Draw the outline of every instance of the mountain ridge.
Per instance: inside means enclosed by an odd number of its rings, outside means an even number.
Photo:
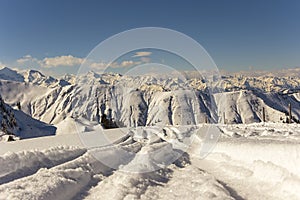
[[[32,76],[31,84],[24,85],[24,82],[0,80],[0,93],[11,106],[21,101],[22,110],[34,118],[47,123],[57,124],[69,117],[83,117],[92,121],[97,121],[105,114],[127,126],[140,126],[165,124],[174,125],[184,125],[208,122],[215,123],[250,123],[263,121],[262,116],[262,108],[266,110],[266,117],[268,121],[279,122],[285,121],[289,102],[293,109],[293,115],[296,119],[300,118],[299,94],[300,80],[292,77],[267,77],[223,76],[221,80],[207,80],[202,77],[183,80],[177,77],[162,78],[153,76],[130,76],[114,74],[99,74],[92,72],[78,76],[71,75],[65,76],[67,80],[59,79],[67,84],[45,84],[45,76],[37,71],[30,71]]]

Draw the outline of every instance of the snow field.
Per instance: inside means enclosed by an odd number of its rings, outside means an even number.
[[[215,127],[223,133],[212,152],[204,159],[200,159],[200,153],[203,143],[205,131],[196,134],[192,134],[208,125],[177,127],[168,127],[161,132],[152,131],[146,133],[141,130],[127,129],[128,133],[119,138],[110,146],[96,146],[86,151],[81,148],[64,146],[51,148],[47,150],[27,150],[22,152],[10,153],[0,156],[1,172],[0,199],[90,199],[228,199],[255,199],[277,200],[287,199],[296,200],[300,198],[298,192],[300,188],[299,154],[298,125],[282,125],[261,123],[248,125],[219,125]],[[28,142],[44,140],[45,144],[53,137],[43,137],[43,138],[27,140]],[[189,148],[180,148],[186,146],[185,139],[195,135],[194,141],[191,137],[188,141],[193,143]],[[64,135],[57,135],[60,140],[70,140]],[[24,145],[25,140],[13,143]],[[106,133],[111,134],[113,130]],[[120,133],[116,129],[116,134]]]
[[[300,176],[300,172],[299,168],[300,164],[300,151],[299,140],[292,140],[284,134],[283,128],[273,129],[274,125],[253,124],[247,126],[250,132],[254,132],[259,133],[254,136],[244,135],[245,129],[240,131],[236,128],[229,127],[231,131],[226,130],[228,126],[220,126],[222,131],[228,135],[220,138],[216,146],[211,153],[203,160],[199,159],[199,152],[201,147],[200,140],[196,141],[198,144],[194,144],[191,152],[195,165],[215,175],[217,179],[227,182],[230,187],[235,188],[238,193],[244,198],[249,199],[299,199]],[[266,138],[258,136],[268,131],[271,137]],[[295,135],[299,134],[297,130],[292,133]],[[255,192],[259,194],[256,197],[252,194]],[[231,133],[238,133],[238,137]],[[230,132],[232,137],[227,137]]]

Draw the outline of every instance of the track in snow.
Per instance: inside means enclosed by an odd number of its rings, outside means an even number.
[[[202,160],[197,157],[201,146],[201,141],[195,141],[187,153],[183,153],[180,157],[161,169],[139,173],[135,173],[145,167],[150,168],[162,163],[160,159],[165,156],[161,151],[152,151],[158,147],[165,147],[164,152],[170,153],[172,149],[164,139],[154,139],[149,143],[142,140],[137,140],[136,136],[129,136],[120,141],[115,147],[104,147],[94,148],[88,151],[80,148],[66,146],[51,148],[47,150],[33,150],[16,153],[11,153],[0,157],[0,199],[73,199],[77,200],[86,199],[172,199],[176,198],[185,199],[299,199],[298,193],[300,185],[299,172],[297,166],[299,166],[299,139],[297,132],[284,136],[284,127],[278,128],[271,124],[244,127],[232,126],[219,126],[224,135],[214,150],[209,156]],[[95,159],[93,155],[107,154],[111,156],[113,163],[109,163],[113,168],[107,166]],[[122,160],[114,159],[119,149],[125,149],[132,152],[131,156],[126,157]],[[270,132],[265,138],[261,134],[266,134],[265,130]],[[283,136],[276,136],[280,131]],[[248,133],[253,132],[258,133],[258,135]],[[249,132],[242,132],[247,128]],[[269,131],[275,128],[276,131]]]

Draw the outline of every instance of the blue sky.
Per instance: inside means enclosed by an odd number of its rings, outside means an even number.
[[[24,68],[33,67],[58,73],[71,72],[75,71],[76,67],[96,45],[110,36],[129,29],[141,27],[163,27],[177,30],[191,37],[200,43],[209,53],[220,69],[232,71],[247,70],[250,66],[254,69],[262,69],[266,70],[296,67],[300,66],[300,1],[294,0],[255,0],[249,1],[241,0],[237,1],[227,0],[185,1],[160,1],[156,0],[150,1],[113,1],[53,0],[49,1],[43,0],[0,0],[0,66],[6,66]],[[21,59],[27,62],[16,62]],[[67,62],[67,66],[63,66],[65,61]]]

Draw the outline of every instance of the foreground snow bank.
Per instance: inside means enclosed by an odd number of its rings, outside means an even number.
[[[35,174],[31,176],[11,182],[0,186],[0,199],[17,199],[28,200],[35,199],[54,200],[52,199],[61,200],[70,199],[83,187],[89,182],[90,178],[90,173],[82,168],[70,169],[55,170],[53,169],[49,170],[42,168]]]
[[[213,153],[206,158],[207,159],[216,162],[219,169],[226,175],[239,179],[246,179],[256,184],[251,184],[257,189],[262,192],[278,198],[279,197],[283,199],[300,199],[300,195],[298,191],[300,190],[300,154],[299,156],[300,148],[299,144],[293,144],[263,143],[259,143],[255,140],[251,142],[251,141],[244,142],[239,142],[235,141],[219,142]]]
[[[214,175],[217,179],[221,180],[237,190],[237,191],[243,198],[250,199],[300,199],[299,191],[300,189],[300,153],[299,125],[275,124],[273,123],[267,124],[259,123],[261,124],[239,125],[232,125],[228,126],[224,125],[219,126],[224,135],[219,140],[212,152],[202,161],[199,156],[201,145],[200,139],[196,145],[195,143],[190,153],[194,159],[194,164],[204,170]],[[256,192],[256,197],[253,196]]]
[[[210,155],[201,160],[200,153],[205,141],[207,130],[206,125],[194,127],[168,127],[162,130],[147,132],[142,130],[150,127],[140,128],[136,131],[124,129],[121,139],[115,140],[120,136],[117,129],[106,133],[107,136],[117,134],[112,146],[94,146],[86,151],[79,148],[63,146],[44,150],[29,150],[21,152],[6,154],[0,158],[0,182],[0,199],[100,199],[195,199],[281,199],[300,199],[299,193],[300,187],[299,154],[300,150],[298,125],[265,124],[261,123],[249,125],[217,125],[214,130],[220,130],[222,135]],[[54,136],[62,140],[70,140],[71,134]],[[22,144],[22,147],[29,147],[22,141],[16,141],[14,145]],[[46,137],[36,141],[43,140],[49,142],[51,137]],[[26,144],[37,144],[28,140]],[[86,134],[95,134],[91,131]]]
[[[0,199],[16,199],[29,200],[33,199],[54,200],[52,199],[61,200],[72,199],[76,196],[80,194],[83,189],[89,185],[95,173],[102,173],[103,165],[99,164],[100,163],[87,153],[85,153],[70,161],[64,160],[66,161],[53,167],[49,169],[45,168],[41,168],[35,173],[31,175],[11,181],[7,183],[0,185]],[[66,155],[69,150],[73,149],[74,153],[76,154],[81,150],[71,147],[61,147],[62,153],[66,148]],[[58,157],[62,157],[61,155],[57,155]]]
[[[176,170],[172,173],[172,177],[169,182],[162,186],[155,187],[151,186],[151,188],[143,195],[141,199],[191,199],[212,200],[210,199],[217,200],[230,200],[235,199],[231,195],[228,190],[224,188],[224,186],[217,181],[213,176],[196,167],[192,165],[187,166],[187,167]]]
[[[35,150],[29,151],[24,151],[17,153],[8,153],[0,157],[0,183],[4,183],[18,178],[32,174],[41,168],[49,168],[55,166],[73,159],[82,155],[86,152],[86,150],[73,147],[61,146],[59,147],[55,147],[42,151]]]
[[[179,164],[180,163],[173,164],[168,167],[151,172],[141,173],[125,172],[121,170],[117,171],[112,175],[100,182],[88,191],[88,195],[84,198],[85,200],[110,199],[115,200],[128,199],[196,199],[207,200],[211,199],[222,200],[231,200],[233,199],[228,191],[212,176],[203,171],[198,168],[184,162]],[[135,162],[134,159],[128,166]]]

